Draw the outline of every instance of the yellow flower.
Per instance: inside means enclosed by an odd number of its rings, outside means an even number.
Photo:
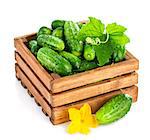
[[[90,108],[89,104],[84,104],[83,107],[79,108],[81,109],[79,110],[75,108],[71,108],[68,110],[69,114],[69,118],[71,121],[70,125],[68,127],[67,132],[71,134],[73,134],[79,132],[83,134],[87,134],[91,131],[90,130],[89,128],[91,127],[95,128],[98,124],[96,119],[95,116],[94,117],[91,113],[91,106]]]

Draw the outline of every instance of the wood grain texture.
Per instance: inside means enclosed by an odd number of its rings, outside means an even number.
[[[29,91],[34,97],[36,101],[40,104],[43,109],[45,110],[49,117],[51,117],[51,107],[49,105],[42,96],[37,89],[36,87],[35,89],[35,85],[34,87],[31,81],[30,81],[24,73],[19,67],[16,63],[15,70],[16,68],[16,73],[24,84],[25,84]]]
[[[53,79],[49,73],[43,68],[34,56],[27,47],[24,43],[22,39],[16,39],[14,40],[15,44],[16,50],[19,54],[31,68],[41,80],[50,91],[51,88],[51,82]]]
[[[32,82],[34,85],[41,93],[47,101],[51,104],[52,100],[51,102],[52,98],[51,100],[51,95],[47,89],[46,89],[44,85],[39,79],[33,72],[29,67],[23,60],[17,52],[15,56],[18,66],[19,64],[19,66],[24,72]]]
[[[138,93],[138,88],[135,86],[131,86],[133,87],[130,87],[120,90],[115,91],[108,93],[95,97],[91,98],[81,101],[70,104],[64,106],[53,108],[52,109],[52,118],[53,124],[58,124],[63,123],[69,120],[68,115],[68,109],[72,107],[74,107],[78,109],[80,109],[81,106],[83,106],[83,104],[87,103],[91,106],[92,112],[92,113],[96,113],[97,110],[105,103],[114,96],[119,94],[122,93],[128,94],[132,96],[133,100],[133,102],[136,102],[137,101]]]
[[[45,113],[50,117],[53,124],[58,124],[63,123],[69,121],[68,114],[68,109],[72,107],[74,107],[78,109],[85,103],[89,103],[92,109],[92,113],[94,113],[106,102],[111,98],[116,95],[122,93],[131,95],[133,99],[133,102],[135,102],[137,101],[138,93],[138,88],[135,86],[133,86],[123,89],[111,92],[101,95],[95,97],[80,101],[66,105],[59,107],[51,107],[45,100],[42,96],[40,92],[35,87],[30,81],[24,73],[19,67],[20,66],[16,65],[16,70],[17,74],[21,80],[26,86],[31,93],[39,104],[40,104]]]
[[[114,78],[113,78],[109,80],[104,80],[96,83],[81,87],[66,91],[59,94],[53,94],[52,97],[52,106],[54,107],[63,105],[74,102],[85,99],[92,97],[109,92],[123,88],[129,87],[134,85],[138,83],[138,74],[134,72],[134,73],[124,75]]]
[[[119,90],[117,89],[128,87],[137,84],[138,80],[138,76],[137,73],[133,73],[120,76],[120,78],[118,75],[118,77],[107,80],[105,80],[95,83],[80,87],[73,89],[71,89],[67,91],[61,92],[57,94],[53,94],[49,91],[47,89],[35,74],[25,62],[17,52],[16,54],[16,60],[19,66],[26,74],[35,87],[37,88],[49,103],[52,107],[62,106],[63,105],[78,101],[88,98],[92,97],[109,92],[115,90]],[[58,76],[53,74],[53,78],[55,75],[55,79],[58,78],[56,77]]]
[[[50,90],[54,93],[56,93],[64,91],[71,89],[89,84],[94,83],[98,81],[107,79],[115,77],[121,75],[133,72],[134,71],[138,70],[139,61],[138,63],[138,61],[131,53],[127,52],[126,59],[125,61],[119,62],[114,64],[101,67],[95,69],[80,73],[69,76],[61,77],[59,75],[55,74],[49,74],[40,64],[34,56],[30,51],[25,44],[27,41],[32,39],[33,37],[34,39],[35,34],[30,34],[32,35],[27,35],[17,38],[15,38],[15,44],[16,50],[35,73],[38,76],[48,89],[49,90]]]
[[[52,92],[55,93],[63,91],[70,89],[71,89],[88,84],[107,79],[115,77],[121,75],[133,72],[134,71],[138,70],[138,62],[134,59],[130,59],[121,62],[106,66],[101,67],[88,71],[76,74],[53,80],[51,83],[52,84],[51,87]]]

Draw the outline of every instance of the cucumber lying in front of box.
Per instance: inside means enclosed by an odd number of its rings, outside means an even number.
[[[96,113],[96,118],[101,126],[101,124],[108,124],[118,120],[127,114],[130,109],[130,108],[132,104],[132,97],[126,94],[121,94],[119,95],[118,95],[114,97],[104,104]]]

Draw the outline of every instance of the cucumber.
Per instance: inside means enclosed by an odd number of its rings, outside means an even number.
[[[50,35],[39,35],[37,39],[37,42],[39,46],[45,47],[49,47],[54,50],[60,51],[64,50],[65,46],[63,40],[62,40],[57,37]]]
[[[59,53],[61,54],[60,55],[67,59],[71,64],[72,64],[73,68],[78,69],[80,66],[81,60],[76,56],[68,52],[64,51],[63,51]]]
[[[60,27],[56,28],[54,31],[53,29],[52,35],[57,37],[61,39],[63,39],[64,38],[63,29],[62,27]]]
[[[54,72],[55,73],[60,74],[62,76],[70,75],[72,72],[72,66],[69,61],[64,58],[56,52],[53,50],[47,47],[44,47],[40,49],[37,54],[37,58],[38,60],[41,64],[43,66],[49,70]]]
[[[84,58],[89,61],[91,61],[95,59],[95,53],[94,46],[90,45],[85,45],[84,48]]]
[[[118,62],[124,60],[125,58],[126,53],[126,49],[125,46],[116,45],[118,46],[114,47],[113,60],[114,62]]]
[[[81,55],[83,50],[83,46],[82,42],[78,41],[77,37],[77,33],[78,34],[80,29],[78,25],[76,25],[78,24],[71,21],[66,21],[64,27],[64,33],[66,41],[68,48],[69,51],[73,54],[77,56],[80,56]]]
[[[77,22],[78,25],[80,29],[81,29],[84,24],[85,23]]]
[[[116,96],[111,99],[100,108],[96,113],[96,119],[97,119],[99,124],[108,124],[118,120],[119,119],[126,115],[130,109],[132,102],[132,97],[126,94],[120,94]]]
[[[51,25],[53,30],[59,27],[64,27],[65,21],[63,20],[54,20]]]
[[[40,28],[37,34],[37,36],[38,36],[42,34],[51,35],[52,32],[51,29],[50,29],[47,27],[44,26]]]
[[[97,64],[95,61],[92,61],[82,60],[80,65],[79,69],[75,70],[75,72],[81,72],[93,69],[99,66]]]
[[[29,42],[29,47],[31,51],[34,55],[37,55],[37,53],[40,48],[40,45],[39,47],[36,40],[32,40],[30,41]]]

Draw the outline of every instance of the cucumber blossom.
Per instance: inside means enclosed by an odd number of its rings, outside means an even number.
[[[130,109],[130,108],[132,104],[132,97],[126,94],[121,94],[117,95],[104,104],[96,113],[96,119],[98,120],[99,124],[108,124],[118,120],[119,119],[126,115]]]

